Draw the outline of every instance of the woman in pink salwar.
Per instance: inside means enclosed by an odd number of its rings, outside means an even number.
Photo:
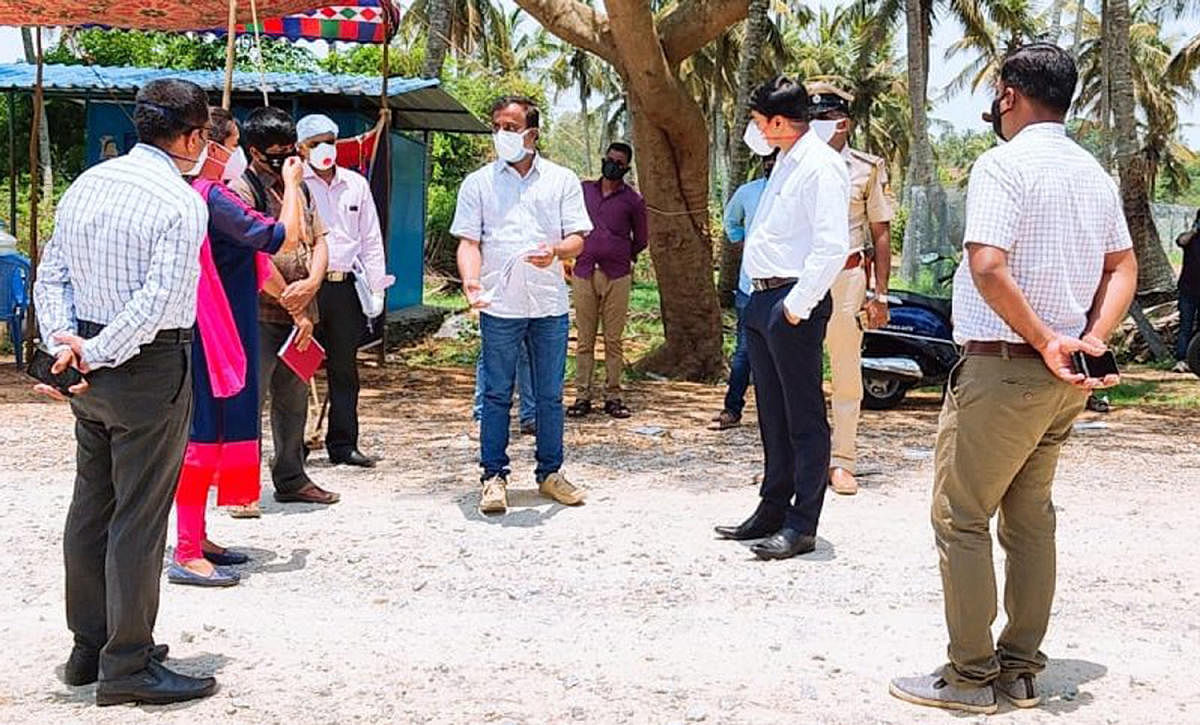
[[[225,109],[215,108],[210,111],[210,157],[229,155],[225,163],[207,163],[192,185],[207,201],[210,219],[200,258],[201,272],[197,298],[197,329],[193,344],[193,374],[194,408],[189,442],[176,494],[177,543],[167,579],[172,583],[205,586],[233,586],[240,575],[229,567],[248,562],[248,556],[214,544],[206,537],[205,512],[210,486],[218,486],[217,505],[241,505],[259,499],[258,329],[257,320],[259,290],[278,295],[284,287],[268,255],[294,247],[300,237],[302,205],[302,168],[298,160],[284,167],[285,195],[279,221],[252,210],[220,181],[235,178],[245,170],[245,156],[238,147],[239,133],[236,123]]]

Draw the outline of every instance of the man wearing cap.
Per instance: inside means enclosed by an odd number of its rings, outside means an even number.
[[[886,165],[883,159],[851,148],[847,143],[854,126],[850,116],[851,94],[827,82],[808,83],[815,127],[829,135],[828,142],[845,160],[850,180],[849,226],[850,251],[843,269],[835,279],[832,288],[833,312],[825,335],[832,373],[832,430],[830,484],[837,494],[854,495],[858,488],[855,476],[857,430],[862,398],[861,355],[863,328],[859,315],[865,309],[865,326],[873,330],[888,323],[888,311],[885,300],[890,274],[890,227],[895,205],[888,183]],[[868,301],[866,293],[872,266],[874,274],[874,296]]]
[[[357,411],[359,386],[356,355],[367,322],[356,286],[356,274],[363,274],[371,294],[381,295],[394,280],[386,272],[383,239],[373,196],[367,179],[355,171],[337,166],[335,144],[339,129],[335,122],[323,115],[313,113],[297,121],[298,152],[305,161],[305,181],[320,217],[325,225],[329,259],[324,281],[318,293],[320,320],[316,336],[325,349],[330,403],[326,446],[331,463],[371,468],[376,461],[359,451]]]
[[[751,224],[742,261],[754,290],[746,311],[746,333],[764,451],[764,472],[757,511],[739,526],[717,527],[717,535],[732,540],[765,539],[750,548],[760,559],[784,559],[813,551],[829,473],[830,434],[822,388],[822,343],[832,310],[829,289],[844,265],[849,245],[846,209],[849,202],[849,178],[844,162],[810,122],[809,96],[803,84],[781,76],[757,88],[751,96],[751,117],[742,140],[759,156],[769,156],[777,147],[780,153]]]

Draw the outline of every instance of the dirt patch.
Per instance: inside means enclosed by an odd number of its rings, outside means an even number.
[[[344,496],[329,510],[266,503],[259,521],[235,521],[212,511],[209,529],[215,539],[253,554],[243,585],[223,592],[165,585],[156,633],[172,647],[173,666],[190,673],[216,673],[223,689],[211,700],[168,708],[94,708],[91,688],[67,688],[55,676],[71,645],[62,612],[61,528],[74,476],[69,410],[37,400],[11,366],[0,366],[0,542],[10,577],[0,592],[0,635],[9,651],[0,685],[0,722],[59,723],[684,723],[959,723],[956,716],[916,709],[886,695],[889,677],[930,670],[945,656],[940,587],[927,510],[938,396],[920,393],[898,411],[864,414],[861,441],[864,490],[855,498],[827,497],[818,552],[789,562],[760,564],[739,544],[714,540],[711,525],[736,522],[753,508],[761,454],[754,422],[723,434],[704,429],[724,394],[719,386],[639,382],[626,395],[635,417],[567,422],[567,474],[593,491],[587,506],[566,510],[535,495],[531,440],[513,437],[513,508],[506,517],[485,519],[476,513],[477,446],[469,420],[471,370],[365,368],[362,448],[387,457],[373,472],[330,467],[319,453],[311,463],[314,479]],[[1119,409],[1104,418],[1092,416],[1067,446],[1056,487],[1059,528],[1059,592],[1046,650],[1054,661],[1042,680],[1051,697],[1041,710],[997,716],[1020,723],[1180,723],[1200,721],[1200,547],[1200,428],[1194,408]]]

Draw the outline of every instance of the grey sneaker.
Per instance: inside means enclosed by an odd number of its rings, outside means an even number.
[[[1030,673],[1024,673],[1017,675],[1002,675],[996,680],[995,687],[998,692],[1003,695],[1015,706],[1019,708],[1034,708],[1041,704],[1042,697],[1036,683],[1036,676]]]
[[[890,694],[904,701],[920,705],[980,714],[993,714],[998,710],[994,688],[990,686],[966,688],[957,687],[946,682],[938,673],[925,676],[893,679],[889,688]]]

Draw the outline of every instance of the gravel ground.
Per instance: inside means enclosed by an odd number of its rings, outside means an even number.
[[[314,455],[313,478],[344,496],[332,509],[265,503],[261,521],[239,521],[211,512],[210,535],[254,555],[241,586],[228,590],[200,590],[164,585],[156,636],[171,646],[172,666],[192,674],[216,673],[222,688],[212,699],[180,706],[95,709],[92,687],[68,688],[57,677],[71,644],[62,613],[61,528],[74,475],[69,410],[35,400],[9,366],[0,375],[0,542],[10,579],[0,590],[0,638],[9,650],[0,680],[0,722],[63,723],[796,723],[952,723],[965,718],[902,704],[886,694],[890,676],[928,671],[941,662],[945,646],[940,587],[927,511],[937,399],[920,396],[902,410],[864,416],[864,490],[855,498],[828,497],[817,552],[788,562],[760,563],[740,544],[714,540],[711,525],[736,522],[753,510],[760,451],[753,426],[721,434],[703,430],[723,391],[713,386],[640,383],[627,399],[637,414],[627,421],[568,422],[568,475],[593,489],[588,505],[568,510],[536,496],[529,438],[513,444],[515,473],[508,516],[485,519],[476,513],[475,444],[468,435],[469,376],[458,370],[368,370],[363,405],[363,448],[387,456],[374,472],[333,468]],[[1040,710],[1017,712],[1004,705],[996,723],[1200,723],[1200,546],[1200,430],[1194,410],[1126,410],[1105,417],[1106,429],[1081,430],[1066,449],[1055,491],[1059,514],[1059,590],[1046,649],[1053,660],[1042,681],[1051,696]]]

